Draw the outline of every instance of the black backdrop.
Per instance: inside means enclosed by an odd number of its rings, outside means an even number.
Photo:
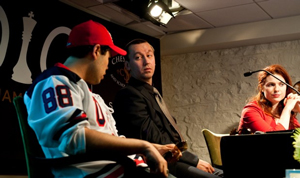
[[[135,38],[141,38],[145,39],[151,43],[155,49],[156,61],[156,71],[154,77],[154,85],[161,91],[160,52],[160,40],[134,31],[117,25],[81,11],[56,0],[47,1],[37,0],[19,0],[15,1],[7,0],[1,0],[0,3],[0,111],[1,115],[0,144],[0,175],[7,174],[26,174],[26,165],[21,137],[16,114],[12,101],[15,96],[24,94],[34,78],[47,68],[58,62],[62,62],[66,59],[65,48],[66,40],[71,28],[75,25],[90,19],[102,23],[110,32],[116,45],[124,47],[126,43]],[[92,91],[100,94],[108,105],[113,101],[116,92],[125,85],[129,75],[123,68],[124,58],[121,56],[115,56],[111,61],[104,80],[99,85],[91,86]]]

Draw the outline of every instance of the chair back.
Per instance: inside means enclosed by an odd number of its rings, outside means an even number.
[[[23,145],[24,149],[27,168],[28,177],[32,178],[39,177],[52,177],[51,171],[50,168],[47,168],[41,165],[40,165],[38,161],[36,161],[36,157],[40,157],[43,158],[45,157],[40,145],[39,145],[38,141],[34,132],[30,127],[28,123],[27,118],[28,116],[26,107],[24,103],[23,98],[22,96],[18,96],[13,99],[13,103],[15,107],[17,114]]]
[[[218,168],[222,168],[222,162],[220,148],[220,143],[221,137],[230,135],[228,134],[218,134],[211,131],[207,129],[203,129],[202,132],[203,135],[206,142],[206,143],[210,157],[212,166]]]

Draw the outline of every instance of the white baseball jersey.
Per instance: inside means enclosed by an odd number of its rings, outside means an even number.
[[[45,154],[46,158],[65,157],[63,156],[74,155],[80,153],[85,153],[85,136],[84,127],[113,135],[118,136],[117,130],[115,126],[115,121],[112,116],[113,109],[107,106],[100,96],[91,92],[86,82],[62,64],[58,63],[56,66],[46,70],[38,77],[26,92],[24,98],[28,113],[28,121],[31,128],[35,131],[38,140]],[[110,169],[102,169],[109,164],[115,162],[109,161],[98,161],[96,162],[81,163],[61,169],[56,169],[52,171],[55,176],[60,177],[82,177],[100,170],[105,170],[105,172],[100,172],[100,177],[106,177],[112,174],[116,177],[123,176],[123,171],[121,165],[109,165]]]

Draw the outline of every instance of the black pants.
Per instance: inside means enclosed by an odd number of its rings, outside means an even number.
[[[177,162],[175,163],[169,164],[168,166],[170,173],[177,177],[178,178],[221,178],[223,175],[223,171],[214,167],[215,171],[213,174],[209,173],[208,173],[186,163],[182,162]]]
[[[137,168],[130,170],[125,170],[124,174],[124,178],[132,178],[136,177],[143,178],[160,178],[157,175],[153,174],[150,173],[149,168],[147,168],[137,167]],[[168,178],[177,178],[171,174],[169,174]]]

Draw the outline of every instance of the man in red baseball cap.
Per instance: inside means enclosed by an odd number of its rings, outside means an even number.
[[[68,48],[87,45],[94,45],[98,44],[102,45],[109,46],[112,51],[113,54],[110,56],[112,57],[118,54],[122,55],[126,55],[126,51],[114,45],[113,42],[111,34],[109,32],[102,24],[90,20],[86,22],[85,22],[74,27],[70,33],[67,45]]]
[[[91,92],[88,84],[94,85],[100,83],[103,78],[108,67],[109,59],[113,54],[126,55],[126,51],[114,45],[111,35],[105,27],[99,23],[90,20],[74,27],[71,32],[67,43],[67,47],[70,55],[63,64],[59,63],[55,66],[46,70],[34,81],[32,85],[25,93],[24,98],[28,113],[28,120],[29,124],[36,134],[40,144],[47,158],[62,157],[84,153],[95,155],[118,155],[138,159],[140,154],[144,159],[145,163],[139,165],[149,166],[151,174],[147,173],[137,168],[134,172],[124,172],[124,167],[112,161],[100,160],[95,162],[81,163],[66,167],[51,169],[55,177],[83,177],[87,176],[98,177],[121,177],[129,173],[128,177],[134,177],[130,174],[145,174],[136,177],[173,177],[168,172],[167,161],[161,156],[170,151],[171,151],[174,159],[169,161],[175,161],[181,157],[181,153],[177,151],[175,144],[162,145],[149,143],[149,142],[137,139],[128,139],[123,137],[119,137],[113,116],[112,115],[113,109],[107,106],[100,95]]]

